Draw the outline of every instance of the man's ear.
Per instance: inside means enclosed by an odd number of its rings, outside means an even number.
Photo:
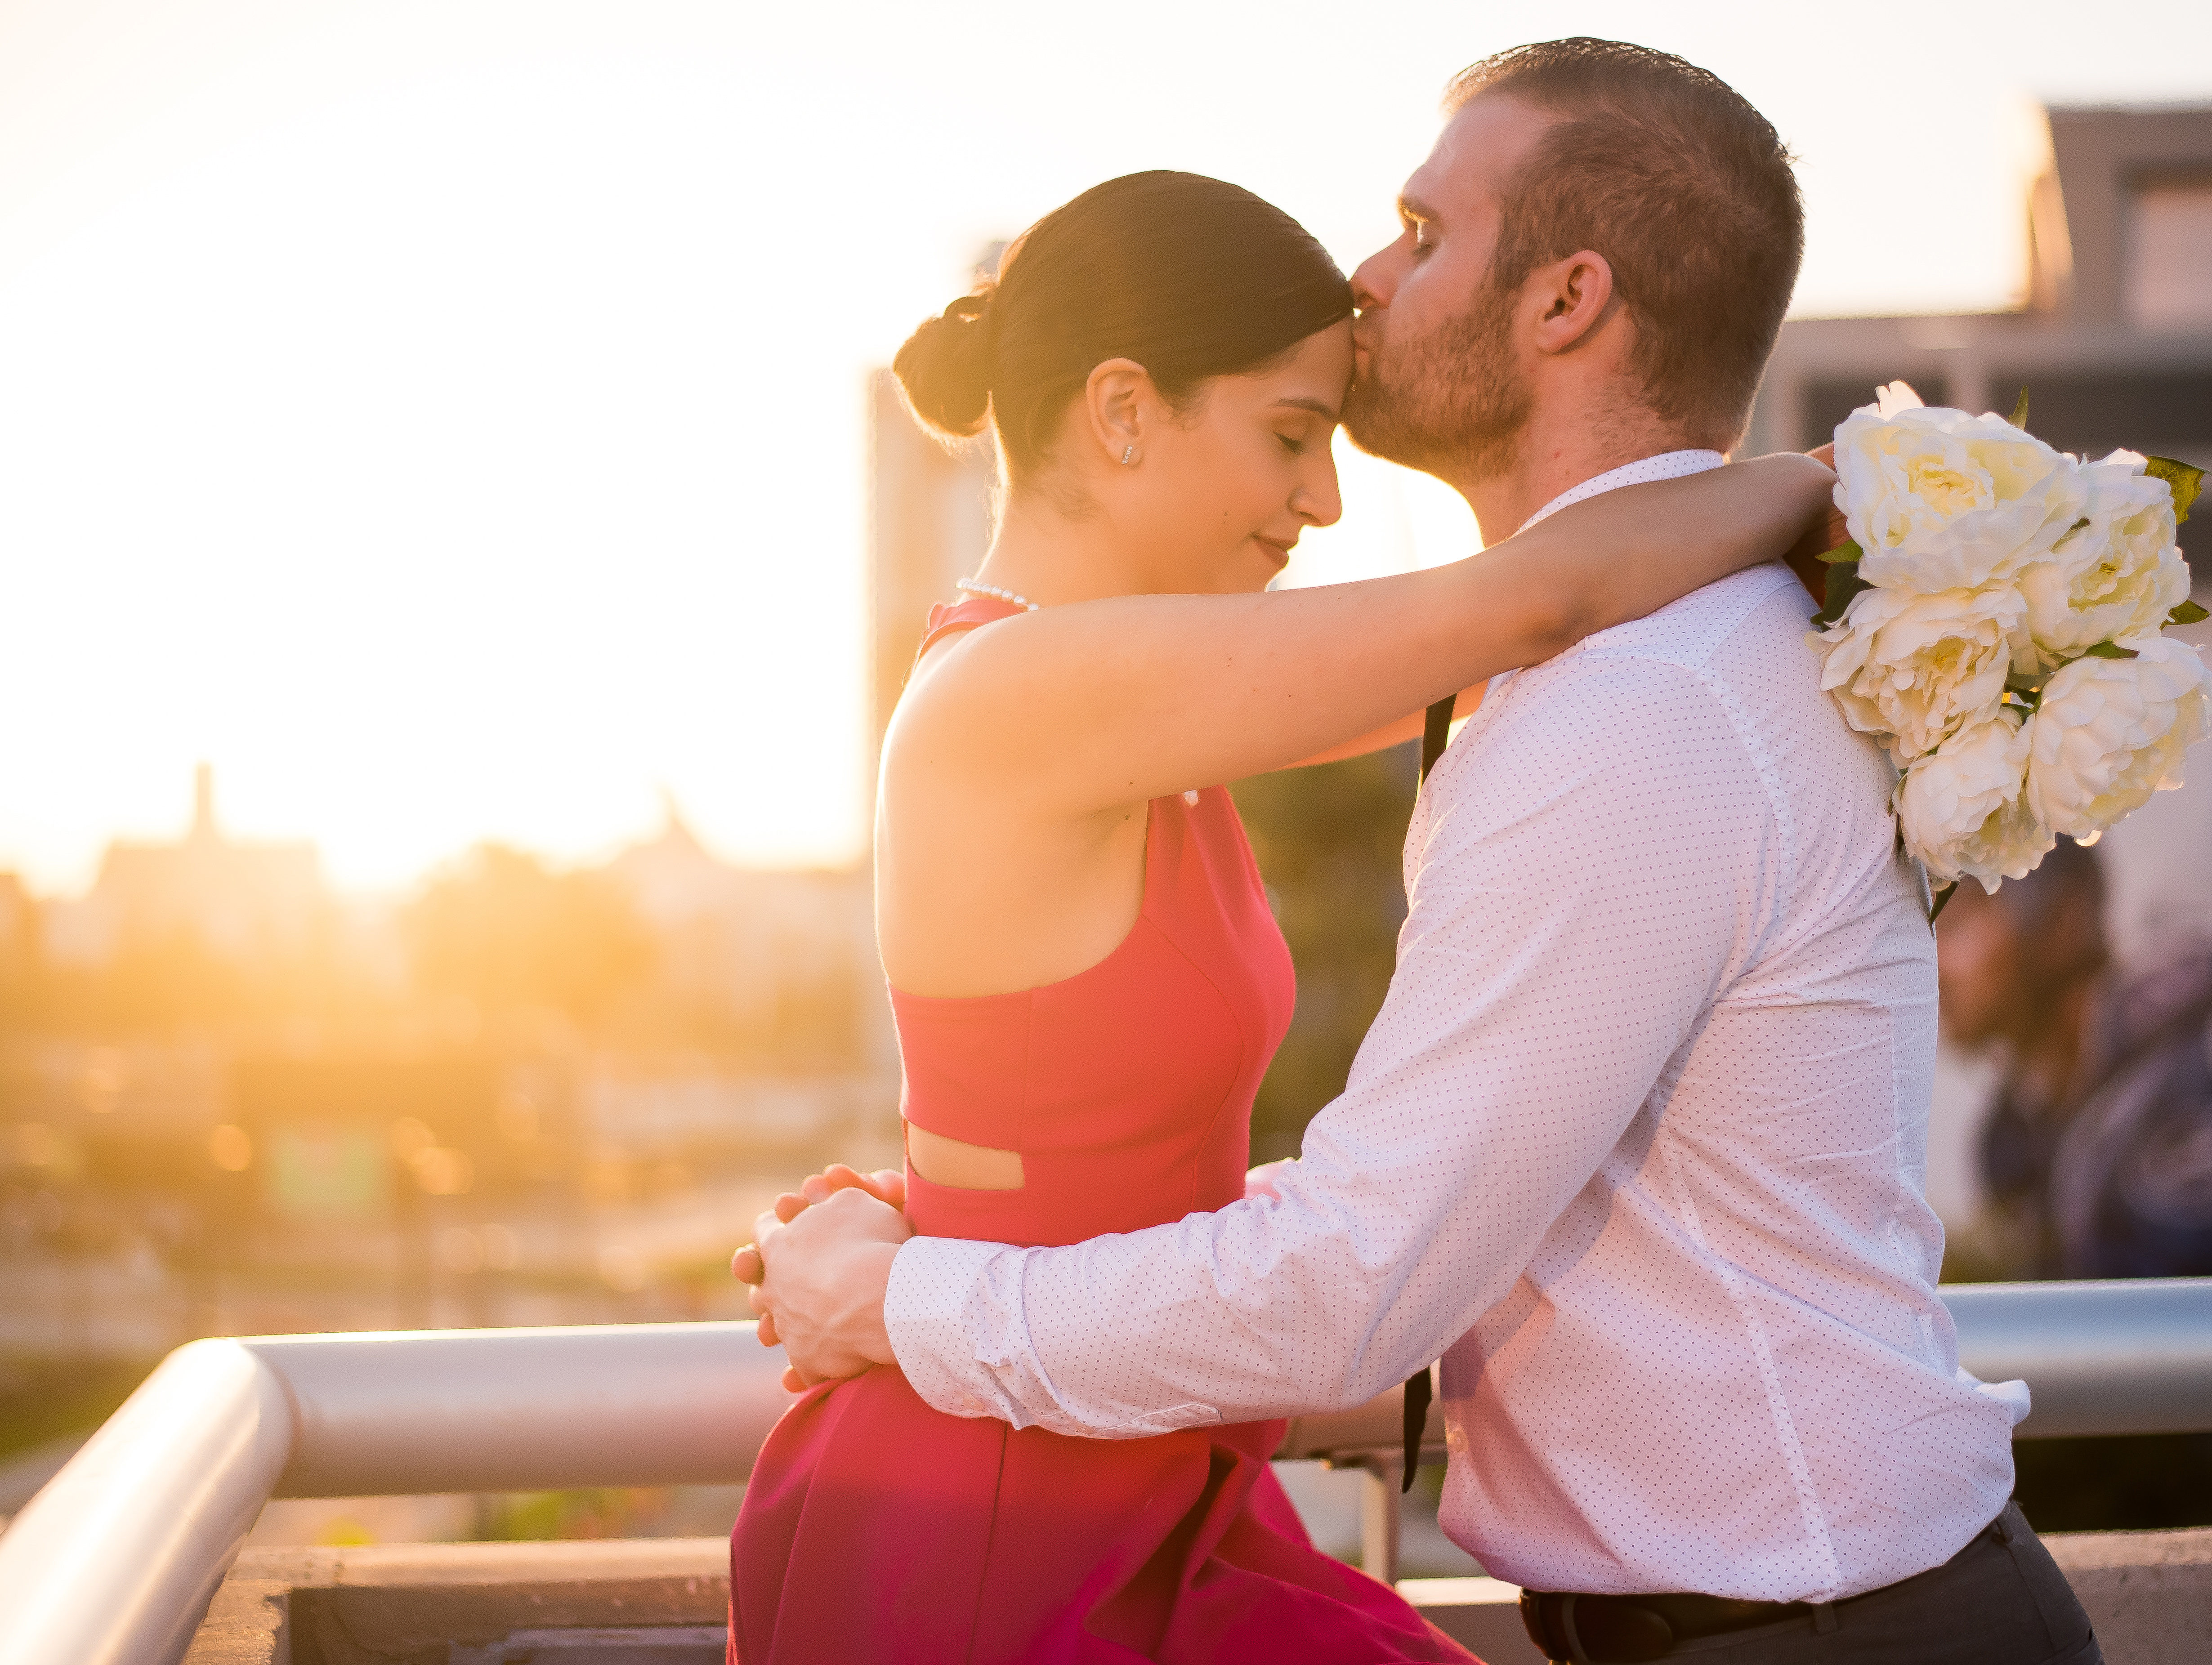
[[[1602,255],[1583,249],[1534,270],[1523,298],[1534,304],[1537,313],[1534,341],[1538,351],[1553,354],[1567,352],[1586,341],[1615,312],[1617,299],[1610,265]]]
[[[1104,361],[1093,368],[1086,382],[1083,399],[1084,415],[1090,435],[1112,463],[1137,460],[1147,437],[1147,421],[1155,391],[1147,370],[1132,360],[1118,358]]]

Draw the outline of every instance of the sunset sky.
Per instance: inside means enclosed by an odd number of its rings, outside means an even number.
[[[1104,176],[1163,165],[1224,175],[1281,203],[1351,265],[1392,234],[1391,197],[1431,140],[1440,87],[1462,64],[1519,39],[1571,32],[1619,35],[1679,52],[1727,77],[1770,115],[1802,158],[1812,240],[1797,310],[1809,314],[2002,307],[2018,282],[2027,105],[2212,96],[2195,4],[2147,0],[2108,15],[2054,3],[1870,9],[1595,3],[1550,13],[1493,4],[840,5],[458,0],[0,0],[0,863],[50,892],[82,887],[107,839],[179,830],[197,759],[216,763],[227,823],[244,835],[314,837],[342,883],[388,888],[484,836],[580,860],[653,829],[664,787],[719,852],[750,862],[846,860],[863,838],[864,374],[957,291],[976,251]],[[1472,524],[1439,487],[1355,460],[1346,525],[1301,549],[1300,576],[1320,582],[1462,553]]]

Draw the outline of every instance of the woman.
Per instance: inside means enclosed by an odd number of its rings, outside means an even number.
[[[885,741],[877,836],[879,931],[906,1075],[903,1199],[917,1231],[1015,1243],[1062,1244],[1224,1206],[1243,1194],[1252,1097],[1292,1013],[1291,969],[1223,781],[1406,738],[1430,701],[1553,653],[1786,547],[1824,503],[1832,476],[1799,457],[1608,493],[1453,567],[1330,589],[1265,593],[1303,530],[1340,514],[1330,441],[1352,367],[1347,284],[1320,246],[1279,210],[1222,182],[1161,172],[1109,181],[1046,217],[1008,253],[996,289],[957,301],[906,343],[896,368],[917,416],[948,435],[994,429],[1006,488],[997,535],[968,600],[937,610]],[[1466,1658],[1386,1587],[1314,1551],[1267,1466],[1282,1425],[1191,1427],[1137,1441],[1088,1441],[936,1412],[885,1367],[805,1393],[763,1449],[733,1535],[732,1654],[742,1661],[1424,1661]]]

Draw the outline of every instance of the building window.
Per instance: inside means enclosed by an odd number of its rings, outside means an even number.
[[[2035,435],[2063,450],[2096,456],[2122,446],[2202,464],[2212,454],[2212,370],[2106,369],[2055,372],[2029,365],[2009,367],[2000,363],[1991,369],[1988,385],[1994,389],[2027,388],[2032,397],[2030,426]]]
[[[2212,174],[2146,181],[2134,191],[2127,232],[2126,307],[2130,321],[2144,329],[2192,328],[2212,323]]]

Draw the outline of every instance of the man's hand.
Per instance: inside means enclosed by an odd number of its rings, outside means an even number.
[[[818,1381],[858,1375],[872,1364],[895,1363],[882,1313],[891,1266],[899,1245],[911,1235],[903,1216],[888,1196],[903,1201],[903,1177],[889,1170],[867,1177],[840,1166],[810,1179],[799,1194],[785,1194],[756,1221],[757,1240],[733,1256],[732,1273],[750,1285],[748,1303],[761,1320],[757,1336],[764,1346],[783,1345],[789,1362],[783,1385],[793,1392]]]

